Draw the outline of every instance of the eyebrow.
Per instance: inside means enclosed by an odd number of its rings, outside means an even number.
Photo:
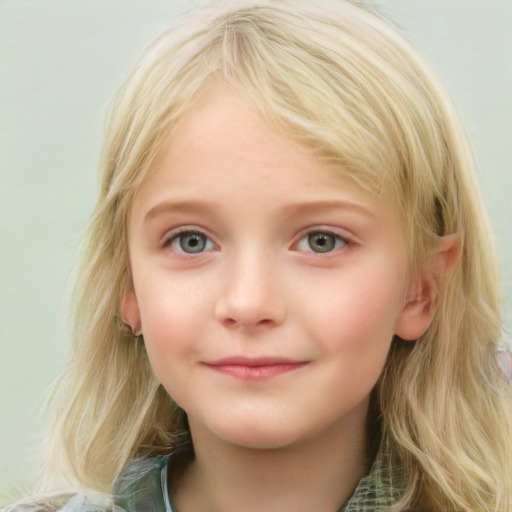
[[[336,209],[352,211],[358,214],[370,217],[376,217],[378,214],[360,203],[348,200],[340,199],[317,199],[285,205],[275,212],[279,217],[289,218],[298,215],[318,212]],[[184,213],[200,213],[212,215],[217,209],[222,208],[222,203],[216,203],[216,202],[191,199],[189,200],[169,200],[163,201],[150,208],[144,218],[144,222],[149,221],[158,216],[175,212]]]
[[[174,212],[193,213],[211,213],[221,206],[221,204],[207,201],[193,200],[167,200],[161,202],[150,208],[144,217],[144,221],[149,221],[161,215]]]
[[[352,211],[356,213],[370,217],[376,217],[377,213],[368,208],[363,204],[353,201],[341,199],[321,199],[317,200],[305,201],[284,206],[279,213],[285,217],[292,217],[299,214],[313,213],[319,211],[331,210],[336,209]]]

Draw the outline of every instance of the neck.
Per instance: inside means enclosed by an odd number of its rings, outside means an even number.
[[[240,512],[288,512],[292,509],[296,512],[336,512],[349,497],[366,470],[366,447],[364,426],[345,428],[335,425],[320,436],[278,449],[251,449],[232,444],[201,431],[201,427],[190,425],[194,442],[195,458],[178,481],[175,490],[175,502],[180,512],[224,512],[231,509]]]

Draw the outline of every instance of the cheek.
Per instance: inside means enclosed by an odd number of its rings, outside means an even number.
[[[401,307],[401,280],[395,277],[390,273],[384,271],[382,276],[376,276],[369,274],[362,274],[340,275],[338,279],[330,277],[324,281],[317,279],[311,285],[303,305],[304,310],[309,311],[308,317],[314,322],[318,330],[324,330],[328,333],[330,338],[336,338],[343,333],[353,333],[353,344],[364,335],[374,332],[386,337],[392,337]],[[346,343],[351,343],[351,339],[345,337]]]
[[[323,287],[316,288],[317,291],[304,307],[303,322],[307,318],[310,336],[317,339],[321,345],[321,349],[327,352],[338,372],[347,376],[347,385],[368,380],[377,379],[384,365],[393,336],[401,305],[401,281],[395,278],[389,273],[383,272],[382,276],[360,274],[342,278],[338,281],[332,280]]]
[[[159,336],[167,336],[173,332],[179,332],[187,329],[206,315],[210,308],[208,297],[211,295],[208,290],[204,279],[194,278],[191,274],[180,278],[179,274],[161,272],[154,276],[148,275],[143,276],[135,283],[135,287],[139,305],[144,333],[153,333]]]
[[[197,286],[189,282],[187,286],[180,286],[180,279],[167,280],[163,279],[155,280],[140,280],[143,284],[137,289],[137,293],[146,348],[152,365],[158,377],[170,373],[170,366],[175,371],[179,370],[179,364],[185,356],[189,358],[197,335],[203,328],[207,318],[211,315],[211,308],[208,298],[209,294],[196,282]]]

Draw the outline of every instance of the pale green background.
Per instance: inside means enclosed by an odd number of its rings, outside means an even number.
[[[0,384],[0,504],[34,477],[43,423],[40,407],[45,390],[64,363],[69,345],[68,302],[78,241],[93,206],[96,188],[96,169],[102,137],[104,111],[109,98],[142,48],[178,13],[202,1],[28,0],[0,0]],[[512,149],[512,64],[512,2],[508,0],[378,0],[381,11],[396,22],[439,72],[458,105],[479,164],[480,175],[501,255],[509,326],[512,316]]]

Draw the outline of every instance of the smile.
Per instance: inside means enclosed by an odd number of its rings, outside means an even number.
[[[214,370],[242,380],[266,380],[301,368],[308,364],[306,361],[298,361],[280,358],[273,358],[269,357],[259,358],[235,357],[231,357],[210,362],[206,362],[205,365]]]

